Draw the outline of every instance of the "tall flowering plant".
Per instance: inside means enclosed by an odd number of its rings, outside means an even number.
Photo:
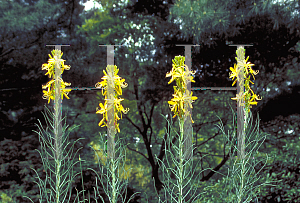
[[[259,133],[259,127],[255,126],[251,133],[247,133],[246,141],[249,141],[245,144],[244,142],[245,132],[252,116],[250,109],[252,105],[257,105],[256,99],[261,100],[251,89],[249,84],[254,82],[250,81],[250,74],[254,75],[258,74],[258,71],[254,71],[251,67],[255,65],[248,62],[249,56],[245,61],[245,50],[243,47],[239,47],[236,52],[237,56],[236,58],[237,62],[234,67],[230,67],[231,72],[228,77],[234,80],[233,85],[238,81],[238,89],[241,91],[231,100],[237,100],[239,109],[242,109],[244,113],[244,120],[246,120],[245,124],[242,132],[240,135],[243,139],[238,138],[239,144],[242,144],[240,149],[241,155],[241,159],[235,159],[233,165],[231,164],[233,159],[229,160],[230,169],[228,167],[228,175],[213,185],[214,190],[207,188],[203,189],[213,192],[214,195],[209,194],[204,198],[204,202],[226,202],[243,203],[253,201],[254,197],[257,199],[257,194],[264,185],[268,185],[277,186],[268,183],[273,182],[271,176],[256,178],[257,175],[267,163],[268,157],[264,165],[260,167],[258,172],[259,157],[258,156],[254,159],[255,155],[259,154],[258,149],[266,138],[266,133]],[[230,143],[229,154],[232,157],[236,150],[235,141],[232,141],[231,137],[228,133],[228,142],[224,143],[224,150],[227,143]],[[218,125],[223,135],[226,135],[223,124]],[[247,147],[247,156],[244,156],[245,146]],[[236,129],[234,128],[232,134],[236,135]],[[233,115],[233,124],[235,124],[234,117]],[[267,182],[263,182],[264,178]],[[257,123],[260,121],[257,118]],[[259,179],[260,184],[257,183]],[[242,117],[237,119],[243,119]],[[232,108],[234,115],[235,113]],[[255,136],[253,140],[253,135]],[[215,195],[217,193],[220,195]]]
[[[236,59],[238,64],[234,64],[234,67],[230,67],[231,72],[229,74],[230,79],[234,80],[232,87],[237,81],[238,83],[240,92],[234,98],[230,98],[237,101],[240,107],[243,107],[244,117],[244,125],[242,129],[242,132],[238,138],[241,161],[237,165],[236,162],[240,159],[236,159],[232,168],[232,170],[227,170],[233,173],[225,178],[224,184],[223,188],[228,192],[225,192],[225,196],[221,195],[226,202],[238,202],[236,203],[248,202],[253,199],[254,195],[257,199],[256,193],[260,191],[260,187],[269,183],[270,178],[267,176],[267,182],[259,185],[254,186],[254,184],[258,179],[254,180],[254,182],[250,183],[250,179],[253,180],[252,176],[256,175],[254,167],[256,166],[254,156],[250,154],[256,150],[256,153],[258,153],[258,142],[262,139],[266,138],[258,134],[258,128],[256,132],[252,131],[256,134],[255,140],[250,142],[246,145],[250,150],[245,158],[244,154],[245,150],[245,132],[249,123],[248,118],[248,114],[250,119],[252,115],[250,109],[252,105],[257,105],[257,100],[261,100],[253,91],[250,87],[250,83],[254,84],[250,79],[251,74],[255,80],[254,75],[257,75],[259,71],[254,71],[252,68],[253,64],[249,62],[248,63],[249,55],[245,61],[245,50],[243,47],[239,47],[236,52],[237,56]],[[247,135],[246,139],[249,141],[253,133]],[[220,127],[220,128],[225,135],[224,129]],[[231,194],[234,190],[236,194]]]
[[[181,203],[185,201],[186,196],[184,190],[186,187],[188,185],[183,182],[186,181],[188,173],[185,173],[186,167],[191,160],[187,159],[187,163],[183,164],[184,159],[183,156],[184,152],[183,151],[184,121],[188,116],[192,123],[193,123],[191,112],[188,112],[187,108],[188,104],[191,109],[192,107],[192,103],[198,98],[195,96],[193,96],[193,92],[189,92],[187,89],[187,84],[189,81],[194,82],[193,78],[194,77],[190,75],[196,73],[193,71],[188,71],[188,67],[185,64],[185,57],[181,56],[175,56],[175,59],[172,60],[173,64],[172,65],[172,70],[166,74],[166,77],[172,77],[168,83],[169,84],[176,80],[176,86],[174,86],[174,92],[173,97],[169,102],[168,100],[169,107],[174,114],[173,118],[177,116],[179,117],[180,134],[179,141],[179,148],[175,147],[175,149],[179,155],[179,164],[172,156],[173,161],[177,167],[178,171],[174,172],[177,178],[177,188],[178,193],[174,195],[174,189],[170,189],[164,186],[169,192],[167,193],[172,196],[170,197],[177,202]],[[168,168],[168,170],[174,171],[173,168]],[[165,147],[166,151],[170,153],[166,146]],[[179,197],[175,200],[174,196]],[[168,182],[170,182],[168,175]],[[168,156],[166,152],[166,157]],[[171,198],[167,198],[168,200]],[[160,161],[159,159],[156,160]]]
[[[78,161],[73,164],[74,158],[68,157],[72,152],[75,143],[82,138],[77,139],[65,156],[64,152],[69,143],[66,143],[70,131],[77,127],[76,125],[70,128],[67,135],[66,130],[67,126],[62,127],[61,110],[61,101],[64,95],[69,100],[68,93],[72,90],[66,90],[65,87],[70,85],[70,83],[66,83],[61,79],[61,75],[65,69],[69,70],[71,66],[64,65],[65,60],[61,59],[63,53],[59,50],[52,50],[52,57],[49,53],[50,58],[47,64],[42,64],[42,70],[47,70],[46,75],[53,79],[45,85],[42,86],[43,89],[49,89],[47,91],[43,90],[44,95],[42,99],[48,99],[48,104],[52,99],[55,105],[54,114],[48,109],[48,115],[44,115],[47,122],[47,119],[53,129],[52,133],[47,132],[48,127],[44,132],[48,135],[47,139],[43,136],[41,132],[37,132],[39,135],[39,140],[41,144],[41,152],[38,150],[42,158],[44,170],[42,171],[46,173],[46,180],[44,182],[38,177],[40,183],[37,183],[42,191],[40,197],[41,198],[39,202],[44,202],[43,199],[46,199],[47,203],[54,202],[59,203],[70,202],[72,190],[73,171],[73,167]],[[68,188],[69,190],[69,199],[66,201],[67,193]],[[48,117],[53,117],[53,124],[49,118]],[[51,188],[46,188],[48,184]],[[51,160],[54,160],[54,164]],[[41,122],[40,125],[42,127]],[[37,173],[37,172],[33,169]]]
[[[107,126],[109,134],[108,138],[108,142],[105,146],[108,150],[108,155],[110,159],[111,165],[110,171],[112,176],[112,181],[110,181],[112,189],[111,194],[109,194],[104,187],[105,193],[109,195],[110,202],[115,203],[118,201],[118,192],[119,194],[118,188],[119,188],[118,184],[120,175],[116,176],[115,171],[118,164],[119,159],[115,162],[114,158],[115,154],[114,149],[115,145],[114,140],[114,129],[120,132],[119,124],[116,122],[122,118],[122,113],[127,114],[130,108],[124,109],[120,102],[124,100],[123,98],[117,98],[122,95],[122,89],[128,86],[124,79],[117,75],[119,71],[118,66],[108,65],[105,72],[103,69],[104,76],[101,78],[103,81],[96,83],[95,87],[99,88],[103,87],[102,91],[102,95],[105,96],[105,104],[99,103],[100,109],[97,106],[97,114],[103,114],[103,119],[99,122],[99,126],[103,127]],[[111,120],[109,119],[113,119],[113,125],[111,125]],[[121,113],[120,118],[118,113]]]

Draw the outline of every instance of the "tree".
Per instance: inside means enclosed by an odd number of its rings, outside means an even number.
[[[261,15],[269,14],[274,25],[273,29],[278,31],[279,25],[287,25],[288,28],[291,28],[291,33],[297,26],[297,20],[291,21],[291,10],[299,9],[296,5],[295,1],[291,2],[291,1],[285,3],[285,6],[281,6],[277,4],[273,4],[271,0],[263,1],[254,1],[250,0],[236,1],[202,1],[178,0],[170,10],[169,20],[173,20],[177,18],[182,19],[183,24],[182,27],[183,32],[186,39],[193,38],[193,43],[198,44],[211,45],[214,41],[209,40],[207,36],[214,35],[226,38],[235,36],[240,33],[240,29],[239,25],[247,24],[250,19]],[[246,39],[243,43],[247,43]],[[234,42],[238,44],[242,42]],[[195,50],[199,52],[199,49]]]

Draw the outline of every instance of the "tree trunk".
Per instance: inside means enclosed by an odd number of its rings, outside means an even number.
[[[158,164],[156,164],[152,171],[152,178],[154,179],[155,183],[155,188],[158,194],[160,194],[160,192],[163,188],[164,184],[160,181],[159,177],[158,170],[159,169]]]

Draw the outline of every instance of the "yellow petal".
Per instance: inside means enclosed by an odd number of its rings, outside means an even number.
[[[250,105],[257,105],[257,102],[249,102]]]
[[[235,80],[232,85],[233,87],[234,85],[237,81],[238,80],[236,80]]]
[[[119,125],[118,123],[116,127],[118,132],[120,133]]]
[[[115,114],[115,118],[118,120],[120,120],[120,118],[116,112]],[[122,114],[121,113],[121,115],[122,115]]]
[[[69,99],[70,99],[65,92],[63,92],[63,96],[64,94],[66,98]],[[62,98],[63,98],[63,97],[62,96]]]
[[[103,123],[104,121],[104,117],[99,123],[98,125],[101,126]]]
[[[170,77],[172,75],[169,71],[169,73],[166,73],[166,77]]]
[[[174,105],[177,103],[173,101],[168,101],[169,104]]]

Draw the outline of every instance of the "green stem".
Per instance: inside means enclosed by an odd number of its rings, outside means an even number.
[[[244,176],[245,170],[244,163],[244,159],[242,159],[242,165],[241,176],[241,180],[242,178],[239,194],[238,203],[240,203],[242,200],[243,195],[242,192],[244,185]]]
[[[84,187],[83,179],[82,170],[81,172],[82,182],[82,186],[83,190],[84,191]],[[81,161],[80,156],[79,154],[80,168],[81,169],[82,169],[81,165]],[[85,201],[85,197],[83,192],[83,201]]]
[[[115,116],[114,118],[115,112],[115,108],[114,103],[115,93],[114,88],[115,90],[114,81],[115,81],[114,77],[108,77],[107,82],[108,85],[107,96],[109,100],[108,103],[108,108],[107,112],[108,120],[108,129],[109,129],[107,138],[108,138],[107,142],[108,148],[108,155],[110,159],[112,166],[111,170],[112,172],[112,203],[116,203],[117,202],[117,198],[116,193],[117,193],[115,180],[116,182],[115,171],[115,164],[114,160],[115,154],[115,145],[114,141],[115,133]],[[108,65],[107,68],[107,74],[114,76],[114,65]]]
[[[184,119],[180,119],[181,123],[180,121],[180,137],[179,146],[180,152],[179,156],[180,160],[179,169],[179,186],[178,184],[179,192],[179,201],[177,202],[181,203],[183,202],[182,197],[183,199],[183,187],[182,189],[183,183],[183,176],[182,178],[183,174],[183,147],[182,143],[183,139],[184,125]]]
[[[116,203],[116,189],[115,178],[116,180],[115,173],[115,169],[114,171],[115,165],[114,160],[115,159],[111,158],[112,166],[112,193],[113,197],[112,198],[112,203]]]
[[[62,136],[61,115],[62,108],[61,103],[61,86],[60,81],[61,75],[60,60],[58,52],[57,53],[55,57],[56,61],[55,66],[55,96],[54,100],[55,104],[54,103],[55,110],[54,108],[55,114],[55,127],[54,125],[55,129],[54,128],[55,134],[55,150],[56,154],[55,158],[56,172],[56,203],[60,203],[60,180],[61,160],[61,142]]]
[[[59,203],[60,203],[60,186],[59,188],[60,182],[60,172],[59,174],[60,170],[60,166],[61,164],[59,160],[58,161],[56,169],[56,202]]]
[[[244,182],[245,174],[245,160],[244,158],[246,157],[242,157],[241,162],[242,160],[242,163],[241,168],[242,166],[241,175],[241,182],[239,194],[238,201],[238,203],[241,203],[243,195]],[[244,123],[243,128],[244,126],[243,134],[244,134],[243,136],[247,135],[246,134],[247,125],[248,113],[248,109],[245,105],[243,109],[244,111]],[[244,145],[244,140],[243,143]],[[243,153],[244,155],[244,150]]]

